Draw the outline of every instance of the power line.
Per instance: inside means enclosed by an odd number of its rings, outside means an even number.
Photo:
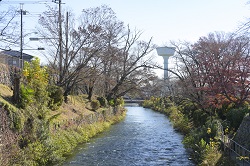
[[[22,3],[29,4],[42,4],[50,2],[50,3],[52,2],[47,0],[39,1],[8,1],[4,0],[3,2],[6,4],[18,4]],[[1,3],[2,0],[0,0]]]

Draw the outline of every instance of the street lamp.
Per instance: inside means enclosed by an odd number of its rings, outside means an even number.
[[[22,49],[25,50],[45,50],[45,48],[41,47],[36,48],[38,49]]]
[[[45,48],[40,47],[38,48],[36,49],[38,50],[45,50]]]
[[[43,37],[45,38],[32,37],[28,39],[31,41],[38,41],[44,39],[59,39],[57,38],[47,38]]]
[[[40,38],[36,38],[32,37],[28,39],[31,41],[38,41],[39,39]]]

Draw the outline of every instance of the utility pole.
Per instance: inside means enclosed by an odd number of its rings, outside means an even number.
[[[21,29],[20,34],[21,32],[20,37],[20,59],[19,66],[22,70],[23,66],[23,15],[26,15],[26,11],[23,10],[23,5],[21,2],[20,6],[20,10],[21,20]]]
[[[62,60],[63,56],[62,51],[62,26],[61,11],[61,2],[62,4],[61,0],[52,0],[52,2],[57,3],[59,6],[59,13],[58,17],[59,29],[59,79],[58,83],[60,84],[62,81],[62,76],[63,78],[62,74],[63,70],[62,69]]]
[[[67,12],[66,15],[66,28],[65,33],[66,37],[65,41],[66,39],[65,44],[66,51],[65,56],[65,61],[67,64],[68,60],[68,49],[69,51],[68,47],[68,43],[69,35],[68,37],[69,33],[69,12]],[[65,65],[63,71],[64,73],[65,71]]]
[[[23,6],[22,5],[24,4],[20,4],[21,6],[20,10],[21,14],[21,29],[20,34],[21,32],[20,38],[21,42],[20,40],[20,60],[19,65],[22,70],[23,66],[23,8],[22,10]]]
[[[23,67],[23,15],[26,15],[26,11],[23,10],[23,5],[21,2],[20,7],[20,12],[19,10],[21,17],[21,24],[20,45],[20,51],[19,66],[20,68],[20,69],[17,69],[16,67],[14,71],[13,89],[13,99],[15,103],[19,103],[20,101],[20,78],[21,80],[20,70],[21,68],[22,71]]]

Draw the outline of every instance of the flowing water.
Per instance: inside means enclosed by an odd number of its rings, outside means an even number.
[[[160,166],[158,165],[165,166],[169,165],[172,166],[190,166],[194,165],[188,158],[187,153],[182,144],[182,136],[174,130],[167,117],[164,115],[142,107],[127,107],[127,115],[124,121],[112,126],[109,130],[99,135],[86,144],[79,146],[76,153],[66,161],[65,166]]]

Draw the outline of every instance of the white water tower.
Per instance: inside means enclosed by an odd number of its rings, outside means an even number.
[[[168,61],[169,57],[174,55],[175,51],[175,47],[158,47],[157,49],[156,47],[157,53],[158,55],[163,57],[164,61],[164,80],[168,80],[169,79],[168,74]]]

